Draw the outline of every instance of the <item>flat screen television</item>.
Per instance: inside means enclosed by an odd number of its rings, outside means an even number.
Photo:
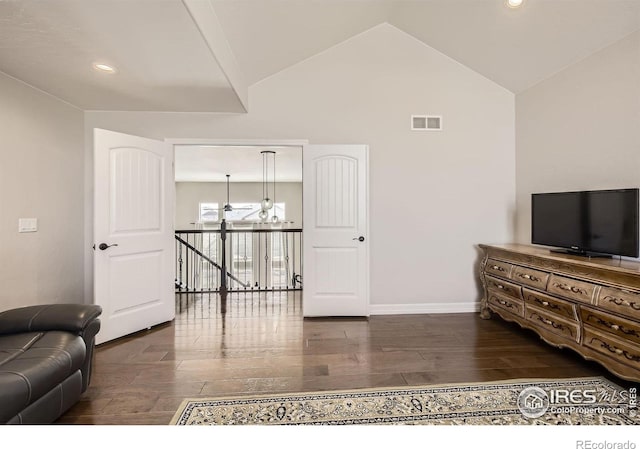
[[[532,243],[557,248],[556,252],[564,252],[587,256],[604,256],[613,255],[635,257],[639,257],[639,188],[626,189],[546,193],[532,193]]]

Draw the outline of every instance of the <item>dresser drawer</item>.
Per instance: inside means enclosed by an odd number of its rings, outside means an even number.
[[[581,318],[583,323],[623,339],[640,344],[640,323],[635,322],[611,315],[607,313],[587,307],[581,306],[580,311]]]
[[[570,321],[536,307],[527,305],[525,311],[525,319],[538,327],[576,342],[580,342],[579,324],[575,321]]]
[[[515,266],[515,267],[512,273],[511,279],[519,283],[527,285],[542,290],[546,290],[547,282],[549,278],[549,273],[544,272],[525,267]]]
[[[572,321],[577,321],[577,312],[576,307],[574,304],[564,300],[556,298],[524,288],[523,293],[524,300],[527,307],[531,305]]]
[[[485,276],[487,287],[487,289],[495,292],[501,294],[507,295],[517,299],[522,299],[522,294],[520,286],[507,281],[489,276]]]
[[[485,268],[485,273],[488,274],[506,278],[509,278],[510,276],[513,265],[508,263],[488,258]]]
[[[524,317],[524,303],[520,300],[516,299],[512,297],[500,294],[493,291],[489,291],[487,301],[490,306],[494,306],[506,311],[512,314],[520,317]]]
[[[640,370],[640,347],[636,345],[631,345],[607,334],[598,331],[588,326],[584,326],[584,333],[585,331],[583,342],[585,346],[625,364],[633,367]]]
[[[592,304],[594,299],[594,292],[597,286],[588,282],[581,281],[552,274],[547,287],[547,291],[570,299],[574,299],[585,303]]]
[[[640,321],[640,292],[636,292],[608,287],[602,287],[599,294],[597,302],[598,306],[621,314]]]

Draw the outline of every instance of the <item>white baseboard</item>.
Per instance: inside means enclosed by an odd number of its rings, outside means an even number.
[[[385,315],[408,314],[431,314],[454,313],[470,313],[479,312],[481,304],[477,303],[433,303],[411,304],[371,304],[369,307],[370,315]]]

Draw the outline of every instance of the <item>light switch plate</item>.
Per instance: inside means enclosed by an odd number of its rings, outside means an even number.
[[[37,218],[20,218],[19,221],[19,227],[18,232],[22,233],[29,232],[37,232],[38,228],[37,222]]]

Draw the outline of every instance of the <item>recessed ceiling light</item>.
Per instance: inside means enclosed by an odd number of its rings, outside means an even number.
[[[524,0],[507,0],[507,6],[509,6],[511,8],[517,8],[523,5]]]
[[[110,73],[115,73],[116,71],[117,70],[113,67],[109,65],[102,63],[94,63],[93,65],[94,69],[105,72]]]

